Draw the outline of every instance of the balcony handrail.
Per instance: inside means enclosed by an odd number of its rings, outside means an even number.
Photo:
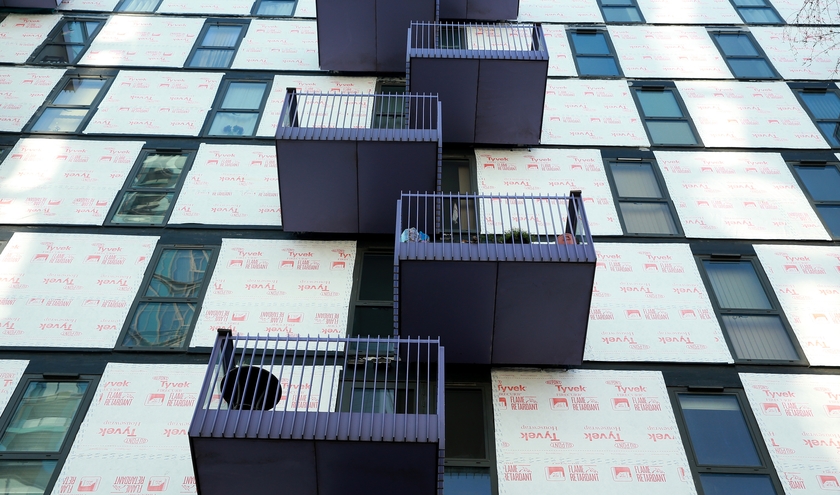
[[[429,141],[439,141],[441,104],[436,94],[380,94],[299,92],[294,88],[287,88],[276,137],[280,139]]]
[[[438,339],[413,337],[347,337],[315,336],[295,338],[253,335],[233,335],[231,331],[221,329],[215,341],[190,428],[190,436],[197,437],[274,438],[377,441],[434,442],[444,446],[444,351]]]
[[[403,193],[397,203],[395,242],[395,266],[402,260],[522,261],[547,262],[596,262],[596,256],[581,191],[571,191],[568,196],[511,194]]]
[[[410,24],[408,35],[408,49],[407,57],[452,58],[501,59],[536,60],[550,60],[541,24],[482,23],[466,22],[431,22],[415,21]]]

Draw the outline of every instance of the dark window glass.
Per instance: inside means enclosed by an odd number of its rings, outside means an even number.
[[[208,134],[212,136],[252,136],[256,130],[268,86],[267,82],[230,82],[227,87],[220,108],[214,115]]]
[[[447,411],[447,438],[446,455],[447,459],[465,458],[470,459],[482,459],[486,457],[485,432],[483,393],[482,389],[458,388],[445,388]]]
[[[698,143],[690,124],[688,122],[680,121],[673,122],[669,121],[646,121],[647,127],[653,143],[661,145],[694,145]]]
[[[394,311],[393,307],[387,306],[380,307],[370,306],[359,306],[355,308],[353,325],[354,335],[361,336],[368,336],[393,337],[394,333]]]
[[[95,35],[104,23],[102,19],[68,19],[63,21],[41,49],[34,56],[31,62],[46,64],[75,64],[92,41]]]
[[[604,6],[602,9],[606,22],[627,22],[629,23],[642,22],[642,18],[637,7],[612,7]]]
[[[458,467],[455,466],[446,466],[444,472],[444,495],[491,495],[492,492],[490,471],[489,468]]]
[[[833,166],[795,166],[794,169],[802,181],[813,200],[818,201],[840,201],[840,172],[837,167]]]
[[[111,224],[144,224],[159,225],[165,222],[173,207],[189,155],[188,153],[168,153],[147,152],[141,156],[140,166],[128,182],[124,190],[118,198],[116,204],[116,209],[110,220]]]
[[[584,76],[617,76],[621,74],[619,68],[605,31],[591,31],[580,30],[568,32],[572,49],[574,53],[579,75]]]
[[[682,109],[675,89],[670,88],[664,89],[652,89],[638,88],[635,92],[647,130],[653,144],[658,145],[697,145],[699,142],[690,123]]]
[[[367,251],[360,255],[358,261],[361,271],[358,286],[358,292],[351,304],[353,308],[353,318],[351,330],[351,335],[358,336],[373,336],[388,337],[394,335],[394,310],[393,306],[394,268],[394,253]]]
[[[817,210],[833,237],[840,237],[840,206],[817,206]]]
[[[293,0],[261,0],[258,4],[255,14],[259,16],[292,16],[294,12],[296,2]]]
[[[771,304],[751,262],[747,261],[725,262],[717,262],[705,259],[703,263],[720,308],[737,309],[772,309]]]
[[[615,60],[611,58],[581,56],[577,57],[579,75],[593,75],[616,76],[620,74]]]
[[[779,16],[767,2],[766,0],[732,0],[733,4],[745,23],[750,24],[784,24]]]
[[[57,466],[58,462],[54,460],[1,460],[0,465],[0,486],[5,494],[38,495],[45,494],[51,478]]]
[[[600,32],[592,33],[576,33],[571,33],[571,38],[575,52],[580,55],[590,55],[594,54],[603,55],[610,55],[611,53],[605,38],[605,34]]]
[[[237,46],[245,29],[245,25],[218,25],[212,24],[206,26],[199,38],[199,43],[192,56],[185,66],[190,67],[201,67],[224,68],[230,67]]]
[[[166,297],[189,298],[198,296],[205,278],[205,273],[210,261],[211,251],[205,250],[169,249],[162,252],[152,277],[145,292],[145,296],[152,297]]]
[[[840,118],[840,97],[834,92],[801,92],[800,96],[816,119],[836,119]]]
[[[363,258],[363,273],[360,290],[360,299],[371,300],[393,300],[394,273],[394,261],[393,256],[386,254],[380,254],[366,253]]]
[[[682,111],[674,95],[671,91],[639,91],[637,94],[644,113],[646,117],[683,117]]]
[[[761,462],[736,396],[732,395],[677,394],[695,457],[699,465],[738,466],[762,466]]]
[[[28,385],[15,411],[0,440],[0,450],[7,452],[60,452],[62,446],[80,406],[88,386],[89,382],[72,382],[32,381]]]
[[[716,37],[721,48],[726,56],[758,56],[759,54],[749,37],[745,35],[731,34],[718,34]]]
[[[749,34],[745,32],[717,32],[712,34],[720,49],[731,71],[736,78],[749,79],[770,79],[778,77],[770,64],[759,50],[757,45]]]
[[[716,474],[700,473],[699,477],[705,495],[776,495],[770,476],[764,475],[734,474]]]
[[[384,95],[376,98],[374,104],[374,112],[372,126],[373,128],[396,129],[400,129],[404,128],[404,121],[403,117],[405,109],[406,102],[405,98],[399,95],[404,94],[406,90],[405,85],[383,85],[380,89],[380,94]]]
[[[121,345],[128,347],[180,347],[185,344],[186,336],[191,326],[196,307],[194,303],[176,303],[140,302],[130,322],[128,331]]]
[[[740,59],[730,58],[728,61],[731,69],[736,77],[741,78],[767,79],[776,77],[768,62],[762,59]]]

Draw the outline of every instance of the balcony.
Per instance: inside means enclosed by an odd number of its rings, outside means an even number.
[[[209,495],[284,493],[304,495],[344,495],[350,493],[379,493],[387,486],[387,492],[414,495],[435,495],[441,491],[444,441],[443,352],[438,340],[361,338],[287,339],[272,337],[234,336],[222,329],[214,346],[189,433],[198,493]]]
[[[405,73],[405,57],[406,33],[411,21],[435,21],[437,17],[437,0],[317,0],[317,16],[319,63],[321,70]]]
[[[519,6],[519,0],[440,0],[439,4],[440,14],[440,19],[451,20],[467,20],[490,21],[516,20],[518,16]]]
[[[290,90],[287,94],[276,136],[283,230],[296,232],[345,233],[393,233],[393,206],[402,191],[419,190],[437,190],[439,185],[441,144],[440,127],[440,104],[436,96],[394,94],[374,95],[306,94]]]
[[[411,92],[437,94],[447,110],[443,120],[443,138],[445,142],[490,144],[537,145],[540,138],[549,57],[541,26],[528,24],[452,24],[413,22],[409,32],[408,63],[408,87]]]
[[[61,0],[0,0],[0,7],[24,9],[45,9],[54,10],[61,2]]]
[[[398,294],[395,298],[395,311],[399,318],[401,335],[419,335],[433,331],[447,349],[447,362],[510,365],[546,365],[569,366],[581,364],[594,279],[596,257],[580,191],[573,191],[570,196],[516,196],[433,194],[403,194],[398,204],[395,252],[395,262],[398,275]]]

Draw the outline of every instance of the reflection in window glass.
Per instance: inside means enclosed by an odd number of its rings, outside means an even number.
[[[151,152],[143,155],[141,165],[133,177],[128,183],[128,187],[117,202],[118,206],[110,222],[116,224],[146,224],[155,225],[164,223],[175,200],[178,186],[187,163],[188,153],[157,153]]]
[[[145,294],[150,297],[171,297],[186,298],[197,297],[201,289],[212,252],[208,250],[190,249],[167,249],[162,252]]]
[[[718,32],[712,34],[716,41],[731,71],[736,78],[753,79],[767,79],[777,77],[770,65],[761,54],[751,36],[744,32]]]
[[[720,33],[715,35],[723,51],[725,56],[758,56],[759,54],[749,37],[745,35],[735,34],[728,34]]]
[[[800,96],[816,119],[836,119],[840,118],[840,98],[835,92],[801,92]]]
[[[260,16],[289,16],[293,15],[295,4],[295,0],[262,0],[259,4],[256,14]]]
[[[395,413],[395,395],[393,389],[374,388],[372,386],[369,388],[357,387],[353,388],[350,400],[351,405],[350,412],[375,413]],[[382,387],[381,383],[378,387]]]
[[[621,201],[619,204],[627,233],[675,235],[678,231],[674,222],[670,209],[666,203],[650,203],[628,202]]]
[[[128,224],[132,223],[143,224],[162,224],[167,213],[174,200],[174,193],[144,192],[126,192],[123,196],[122,200],[116,212],[112,218],[111,222],[119,224]]]
[[[81,123],[88,113],[88,110],[75,109],[47,108],[43,112],[37,121],[32,127],[32,131],[39,132],[54,132],[71,133],[77,131]]]
[[[679,103],[677,95],[674,89],[668,89],[646,88],[642,87],[635,91],[648,133],[653,145],[697,145],[699,142]]]
[[[651,165],[650,163],[611,163],[611,169],[617,189],[618,195],[622,197],[647,198],[661,198],[662,194]]]
[[[1,460],[0,465],[0,486],[5,494],[26,495],[40,495],[44,494],[57,465],[57,461],[51,460]]]
[[[731,69],[736,77],[741,78],[755,78],[766,79],[776,77],[768,62],[762,59],[736,59],[732,58],[728,60]]]
[[[229,86],[222,103],[222,109],[242,109],[259,110],[266,89],[267,83],[231,82]]]
[[[646,117],[683,117],[683,114],[677,101],[674,95],[671,91],[638,91],[637,94],[644,113]]]
[[[798,360],[798,355],[784,326],[779,316],[773,315],[723,315],[722,319],[736,358],[747,360]]]
[[[761,462],[736,396],[728,395],[678,394],[679,404],[681,408],[697,463],[701,465],[734,466],[762,466]]]
[[[814,201],[840,201],[840,172],[836,166],[795,166],[794,169],[804,184],[806,189]]]
[[[122,0],[115,10],[117,12],[154,12],[157,8],[161,1],[162,0]]]
[[[231,82],[227,88],[221,104],[221,109],[215,113],[208,134],[212,136],[251,136],[255,133],[259,118],[263,100],[268,87],[266,82]],[[238,110],[236,111],[221,111],[223,110]]]
[[[59,452],[90,382],[62,382],[32,381],[28,385],[8,425],[0,438],[0,450],[10,452]]]
[[[817,210],[833,237],[840,237],[840,206],[832,206],[818,205]]]
[[[258,114],[254,113],[228,112],[218,112],[215,116],[210,128],[208,134],[212,136],[250,136],[254,134],[259,116]]]
[[[138,346],[149,347],[178,347],[183,346],[195,312],[196,303],[178,303],[142,302],[138,306],[132,318],[126,335],[122,343],[123,346],[132,347]]]
[[[592,32],[584,31],[570,31],[571,46],[574,54],[580,76],[614,76],[621,75],[618,66],[607,40],[605,32],[599,31]]]
[[[56,105],[81,106],[92,105],[99,92],[105,84],[105,80],[99,79],[86,79],[75,78],[68,81],[52,102]]]
[[[444,472],[444,495],[488,495],[492,493],[490,472],[489,468],[460,467],[446,466]]]
[[[682,121],[659,121],[647,120],[646,124],[653,144],[660,145],[693,145],[697,144],[697,140],[691,127],[688,122]]]
[[[189,67],[207,67],[224,68],[229,67],[235,53],[235,48],[239,40],[244,29],[243,25],[209,25],[204,28],[203,35],[199,38],[198,46],[193,55],[186,65]]]
[[[754,268],[750,261],[730,261],[718,262],[704,259],[703,264],[712,286],[713,291],[720,307],[724,309],[772,309],[770,302]]]
[[[699,477],[705,495],[742,495],[746,494],[755,495],[775,495],[776,493],[769,475],[734,474],[700,473]]]
[[[41,49],[34,58],[33,63],[56,64],[74,64],[90,43],[95,33],[104,21],[96,20],[78,20],[68,19],[60,26],[59,30]]]
[[[131,184],[136,187],[174,188],[180,179],[180,176],[186,164],[187,159],[187,155],[183,154],[155,154],[154,153],[146,156],[140,169]]]

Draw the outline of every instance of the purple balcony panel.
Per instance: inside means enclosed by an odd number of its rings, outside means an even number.
[[[413,495],[442,495],[444,435],[444,351],[435,338],[295,338],[232,336],[229,330],[219,330],[189,432],[189,436],[198,492],[204,495],[228,495],[232,493],[279,493],[325,495],[344,495],[350,493],[378,493],[385,486],[388,492]]]
[[[296,232],[347,233],[391,233],[393,229],[393,206],[402,191],[417,190],[437,190],[439,185],[441,144],[440,125],[440,105],[436,96],[399,94],[365,95],[310,94],[290,91],[287,95],[276,137],[280,192],[284,230]]]
[[[518,16],[519,6],[519,0],[440,0],[439,5],[439,17],[443,20],[456,20],[493,21],[516,20]]]
[[[432,327],[447,349],[448,363],[575,366],[582,362],[596,261],[596,256],[580,192],[574,191],[568,196],[511,196],[428,193],[403,194],[398,204],[396,221],[395,266],[398,281],[395,309],[401,335],[413,335]]]
[[[411,21],[434,21],[438,17],[436,0],[316,0],[319,54],[319,62],[321,70],[368,72],[404,72],[406,34]]]
[[[61,2],[61,0],[0,0],[0,7],[27,9],[49,9],[54,10]]]
[[[411,92],[437,94],[446,111],[443,120],[443,141],[459,143],[526,145],[539,145],[549,57],[541,26],[529,24],[497,24],[412,22],[409,33],[408,60],[408,85]]]

